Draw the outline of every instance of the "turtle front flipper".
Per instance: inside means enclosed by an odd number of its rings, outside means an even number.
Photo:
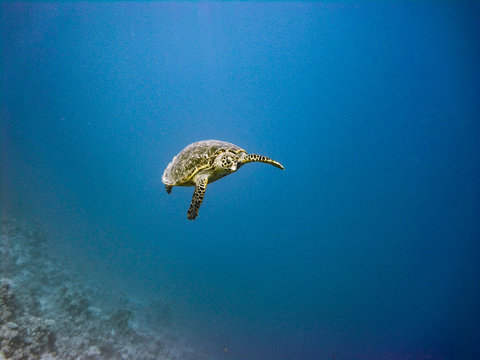
[[[255,154],[247,154],[243,159],[241,162],[244,164],[252,162],[259,162],[269,164],[283,170],[284,169],[283,165],[276,161],[267,157],[261,155]]]
[[[187,213],[187,218],[190,220],[194,220],[198,216],[198,212],[203,200],[205,193],[208,181],[208,176],[202,176],[197,178],[195,184],[195,189],[192,198],[191,204],[189,209]]]
[[[170,194],[173,188],[173,185],[165,185],[166,192],[169,194]]]

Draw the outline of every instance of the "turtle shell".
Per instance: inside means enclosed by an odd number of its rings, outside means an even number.
[[[179,154],[174,157],[165,170],[162,178],[162,182],[167,185],[174,185],[178,186],[183,185],[195,185],[191,181],[194,175],[198,173],[200,170],[212,167],[214,161],[218,154],[228,151],[238,154],[242,152],[246,154],[246,151],[231,143],[215,140],[206,140],[193,143],[184,148]]]

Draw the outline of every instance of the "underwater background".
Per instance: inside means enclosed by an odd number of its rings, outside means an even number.
[[[102,306],[121,297],[137,303],[154,300],[169,305],[167,312],[192,348],[201,349],[196,359],[469,359],[478,358],[480,305],[480,2],[401,2],[381,2],[52,2],[4,2],[0,4],[1,70],[1,194],[1,220],[14,216],[43,228],[50,253],[63,260],[62,266],[80,275],[78,281],[102,288],[108,296]],[[171,159],[189,143],[208,139],[224,140],[283,163],[285,171],[256,162],[209,186],[197,220],[188,221],[186,215],[194,188],[176,188],[167,196],[160,177]],[[110,358],[99,350],[88,358]],[[155,315],[147,315],[144,322],[155,322]]]

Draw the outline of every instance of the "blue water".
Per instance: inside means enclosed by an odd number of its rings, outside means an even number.
[[[139,298],[167,298],[178,307],[174,311],[191,333],[191,341],[205,348],[211,359],[472,359],[478,357],[480,308],[480,38],[480,2],[385,2],[174,3],[166,2],[2,3],[0,8],[1,64],[1,211],[40,220],[63,255],[84,269],[85,279],[94,278]],[[250,152],[269,156],[285,165],[284,172],[265,164],[248,164],[236,173],[209,186],[197,221],[186,220],[193,188],[177,188],[167,196],[160,178],[170,159],[191,142],[207,139],[230,141]]]

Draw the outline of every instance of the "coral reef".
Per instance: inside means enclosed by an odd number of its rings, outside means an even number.
[[[132,325],[132,321],[139,309],[119,308],[103,309],[96,302],[95,291],[77,280],[71,270],[61,264],[52,252],[46,250],[47,236],[38,227],[11,218],[0,221],[0,360],[9,359],[15,360],[38,359],[44,360],[71,359],[97,360],[102,359],[189,359],[198,358],[190,347],[174,329],[169,326],[170,321],[165,320],[163,324],[169,331],[157,332],[142,328],[141,324]],[[171,316],[168,306],[155,304],[135,305],[149,313],[153,307],[159,309],[155,316],[167,319]]]

